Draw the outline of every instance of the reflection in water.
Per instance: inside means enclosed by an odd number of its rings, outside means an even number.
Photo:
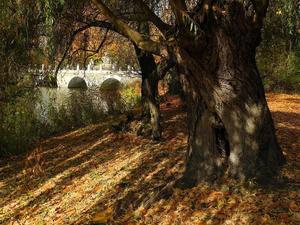
[[[49,88],[43,87],[39,88],[39,99],[36,105],[36,110],[37,114],[42,121],[47,121],[49,118],[49,113],[51,109],[55,109],[58,113],[62,108],[66,108],[67,111],[72,110],[72,113],[82,113],[82,110],[87,110],[91,111],[94,110],[105,113],[105,112],[112,113],[120,111],[124,108],[120,91],[120,86],[106,86],[101,88],[97,87],[87,89],[83,89],[53,88]]]
[[[60,88],[52,88],[40,87],[39,90],[39,99],[36,105],[37,116],[38,114],[42,120],[47,120],[50,108],[50,107],[54,107],[58,109],[66,103],[70,97],[72,92],[84,92],[85,90],[76,89]]]
[[[1,107],[0,125],[0,149],[5,151],[0,151],[0,158],[2,154],[20,153],[27,149],[40,140],[60,132],[64,132],[79,127],[84,126],[102,121],[108,114],[117,113],[123,113],[135,107],[140,101],[140,88],[139,90],[129,86],[122,87],[117,90],[114,85],[114,91],[109,88],[95,87],[84,89],[52,88],[42,88],[36,89],[29,93]],[[140,84],[136,86],[140,87]]]

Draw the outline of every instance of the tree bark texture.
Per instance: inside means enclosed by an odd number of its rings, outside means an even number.
[[[143,51],[135,46],[137,56],[141,70],[142,76],[142,89],[141,87],[142,92],[143,116],[150,117],[150,121],[152,130],[152,137],[155,141],[161,138],[161,134],[162,132],[160,122],[160,110],[159,103],[157,98],[158,94],[158,78],[156,64],[154,60],[153,54]]]
[[[165,32],[164,41],[158,42],[134,30],[112,13],[101,0],[94,0],[94,2],[125,36],[130,38],[140,49],[165,57],[175,58],[188,107],[188,122],[189,132],[186,170],[183,178],[187,183],[194,184],[202,180],[214,181],[225,174],[242,180],[253,177],[263,177],[276,174],[279,168],[284,162],[284,156],[277,142],[273,121],[266,100],[263,85],[255,62],[255,51],[261,40],[261,29],[268,5],[268,0],[247,0],[243,1],[231,0],[218,1],[214,0],[198,1],[196,7],[190,12],[184,0],[170,0],[171,9],[175,16],[175,25],[169,32]],[[153,112],[153,126],[159,125],[159,114],[154,95],[158,82],[152,79],[154,65],[150,55],[142,53],[140,58],[142,73],[144,74],[143,85],[150,108]],[[158,25],[156,16],[155,21],[151,15],[148,20]]]
[[[247,28],[247,21],[239,14],[244,15],[240,3],[234,2],[227,7],[236,13],[228,19],[219,24],[214,24],[207,32],[206,42],[199,44],[199,49],[195,48],[191,49],[179,45],[175,52],[181,74],[181,79],[188,102],[188,112],[189,134],[187,159],[184,180],[192,185],[202,180],[212,181],[226,174],[242,180],[253,177],[263,177],[275,174],[284,161],[284,157],[277,142],[273,121],[266,100],[263,85],[255,61],[255,50],[260,41],[260,30]]]

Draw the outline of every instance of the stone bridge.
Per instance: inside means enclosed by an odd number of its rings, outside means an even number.
[[[88,68],[87,70],[80,70],[78,67],[76,70],[64,69],[60,70],[57,76],[57,81],[58,87],[78,88],[82,87],[101,86],[103,82],[110,79],[116,80],[123,84],[127,84],[141,79],[141,78],[138,72],[130,71],[125,71],[105,70],[101,69],[97,70],[92,70]]]

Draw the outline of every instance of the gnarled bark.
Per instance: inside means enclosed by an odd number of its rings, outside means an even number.
[[[185,178],[190,184],[203,180],[213,180],[225,173],[242,180],[252,177],[263,177],[275,174],[284,161],[284,157],[277,142],[273,121],[265,97],[263,85],[256,66],[255,57],[255,49],[259,42],[260,33],[252,32],[248,28],[245,20],[230,17],[230,23],[217,25],[211,28],[209,35],[212,39],[207,39],[206,48],[202,48],[202,52],[178,47],[176,54],[181,67],[185,69],[185,89],[190,103],[189,118],[189,145]],[[234,2],[228,6],[230,10],[242,10],[238,2]],[[225,143],[225,156],[221,154],[219,142]]]
[[[255,49],[260,44],[262,23],[268,4],[268,0],[248,0],[241,2],[236,0],[220,1],[211,0],[198,2],[194,11],[188,11],[185,0],[170,0],[173,12],[175,16],[174,36],[161,42],[153,41],[127,26],[123,21],[118,20],[110,10],[99,0],[95,0],[96,5],[107,15],[114,24],[120,30],[140,48],[155,54],[169,57],[174,55],[181,75],[182,84],[185,91],[188,107],[189,134],[186,170],[184,177],[188,183],[193,184],[201,180],[214,180],[226,173],[236,178],[243,179],[275,174],[284,161],[284,156],[277,143],[273,121],[266,101],[263,87],[255,61]]]

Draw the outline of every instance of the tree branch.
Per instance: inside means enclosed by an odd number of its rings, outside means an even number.
[[[133,29],[126,23],[122,20],[116,17],[110,9],[100,0],[93,0],[93,2],[97,7],[99,9],[103,12],[105,16],[107,16],[109,20],[113,23],[116,29],[118,30],[135,43],[139,48],[157,55],[162,55],[165,51],[166,47],[162,46],[159,42],[152,41],[154,40],[147,39],[141,34],[135,30]]]
[[[91,54],[86,57],[85,56],[84,63],[84,68],[86,68],[86,63],[88,59],[98,53],[99,53],[100,50],[103,46],[106,41],[108,32],[109,32],[109,29],[107,29],[104,36],[97,49],[95,50],[90,50],[88,51],[93,53]]]
[[[253,5],[255,12],[255,17],[253,18],[253,22],[259,26],[263,26],[262,25],[263,20],[266,15],[268,6],[269,6],[269,0],[250,0],[253,4]]]
[[[66,48],[62,57],[60,61],[55,70],[55,73],[54,74],[56,79],[60,68],[61,68],[62,64],[66,57],[74,40],[77,35],[78,34],[83,31],[91,27],[93,27],[89,24],[86,25],[80,28],[73,32],[73,33],[70,38]]]
[[[98,53],[99,53],[100,50],[103,46],[106,40],[109,29],[106,30],[103,40],[100,43],[96,50],[93,49],[79,48],[72,52],[71,55],[72,56],[78,52],[80,51],[91,52],[92,54],[88,56],[87,55],[87,59],[92,56]]]
[[[183,17],[187,10],[187,6],[186,5],[185,0],[170,0],[171,7],[174,14],[177,22],[181,25],[184,24],[184,19]]]
[[[134,1],[139,7],[143,12],[145,17],[147,17],[148,21],[151,21],[164,35],[173,27],[168,24],[164,22],[149,8],[147,4],[146,4],[141,0],[134,0]]]

